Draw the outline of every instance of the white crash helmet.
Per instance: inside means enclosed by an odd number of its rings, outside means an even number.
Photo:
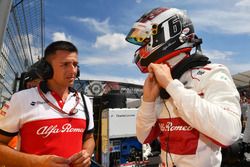
[[[134,61],[140,70],[144,73],[148,72],[147,66],[152,62],[155,63],[164,63],[169,64],[171,59],[176,59],[182,53],[189,53],[195,45],[193,40],[198,37],[194,33],[194,29],[193,25],[191,21],[184,11],[174,8],[156,8],[143,15],[140,19],[136,21],[126,38],[127,42],[141,46],[135,53],[134,57]]]

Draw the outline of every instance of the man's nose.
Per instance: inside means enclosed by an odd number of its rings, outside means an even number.
[[[71,64],[69,68],[70,72],[76,73],[77,71],[77,66],[76,66],[73,64]]]

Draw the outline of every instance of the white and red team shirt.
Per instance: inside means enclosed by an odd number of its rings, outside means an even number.
[[[39,94],[37,86],[36,88],[27,89],[14,94],[8,104],[8,108],[5,111],[4,117],[1,117],[0,126],[0,132],[2,135],[11,136],[18,134],[19,136],[20,151],[22,152],[39,155],[52,154],[67,158],[76,153],[82,150],[83,140],[83,134],[86,129],[86,119],[84,111],[84,104],[79,92],[80,102],[75,108],[78,112],[74,115],[70,116],[62,113],[54,109],[45,102]],[[68,112],[76,105],[76,97],[74,92],[70,92],[64,104],[49,90],[45,95],[48,100],[61,109],[66,112]],[[89,98],[85,96],[86,103],[89,114],[89,124],[87,133],[91,133],[94,129],[93,114],[93,110],[91,102]]]
[[[159,98],[154,102],[142,102],[137,115],[136,130],[138,140],[143,143],[148,143],[157,138],[161,141],[161,155],[162,161],[161,166],[164,166],[173,167],[172,161],[178,167],[219,167],[222,159],[221,152],[221,147],[230,145],[239,139],[241,131],[241,122],[240,118],[241,114],[240,106],[239,102],[240,98],[229,71],[225,66],[217,64],[209,64],[203,67],[191,69],[183,74],[179,80],[176,79],[169,83],[166,90],[172,97],[167,100],[163,100]]]

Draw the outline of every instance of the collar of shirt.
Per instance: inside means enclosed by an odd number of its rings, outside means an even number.
[[[45,81],[41,81],[40,84],[40,88],[44,94],[45,94],[50,91],[52,96],[56,99],[57,102],[61,109],[62,109],[65,103],[62,99],[56,92],[49,89],[47,85],[47,82]],[[68,88],[70,92],[75,92],[74,88],[70,87]]]

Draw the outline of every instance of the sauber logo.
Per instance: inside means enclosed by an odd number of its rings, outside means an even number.
[[[164,123],[159,123],[159,124],[161,131],[192,131],[193,129],[191,126],[187,125],[173,125],[173,123],[171,122],[167,122],[166,124]]]
[[[61,126],[63,127],[58,127],[57,125],[45,126],[42,127],[37,130],[36,134],[38,135],[42,135],[44,137],[42,138],[47,138],[48,136],[52,134],[63,133],[83,133],[85,129],[83,128],[72,128],[72,125],[68,123],[65,124]]]
[[[47,102],[40,101],[34,102],[36,101],[33,101],[29,104],[33,106],[40,104],[45,104]]]

